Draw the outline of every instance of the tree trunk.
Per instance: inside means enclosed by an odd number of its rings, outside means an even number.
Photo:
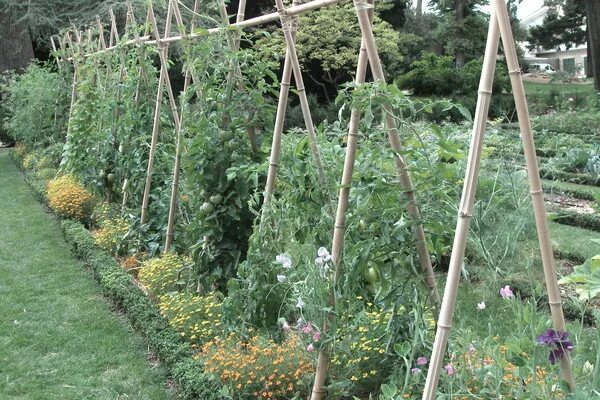
[[[600,91],[600,1],[596,0],[586,0],[586,20],[589,37],[588,44],[589,53],[591,54],[592,64],[592,74],[594,78],[595,88]]]
[[[30,61],[34,56],[32,43],[30,35],[26,25],[18,21],[18,16],[8,7],[0,12],[0,73],[9,70],[17,70],[26,68]]]
[[[461,23],[464,19],[465,15],[465,0],[455,0],[455,14],[457,23]],[[455,56],[456,64],[458,68],[462,68],[465,64],[465,55],[464,51],[459,47],[455,52]]]
[[[591,46],[590,33],[589,28],[586,27],[586,38],[587,56],[586,63],[585,67],[586,69],[585,73],[587,78],[593,78],[593,66],[592,57]]]

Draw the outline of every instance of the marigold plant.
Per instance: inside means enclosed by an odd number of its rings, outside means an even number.
[[[381,383],[386,381],[391,370],[391,359],[386,352],[386,340],[381,339],[386,337],[388,323],[392,316],[392,312],[378,308],[373,303],[367,303],[365,309],[353,315],[342,315],[341,320],[347,326],[336,339],[336,351],[332,359],[332,368],[334,375],[346,377],[362,392],[368,393],[377,390]],[[364,300],[360,296],[358,300]]]
[[[205,371],[216,375],[224,385],[229,386],[234,395],[234,399],[276,399],[305,398],[309,390],[308,384],[311,379],[305,379],[314,373],[313,357],[305,348],[303,341],[297,333],[291,333],[281,343],[277,343],[271,339],[256,335],[247,340],[241,340],[235,333],[231,333],[226,339],[216,339],[204,345],[201,352],[197,356],[204,364]]]
[[[160,296],[158,305],[160,312],[168,321],[171,326],[179,332],[181,336],[185,338],[193,344],[197,345],[205,343],[215,338],[220,330],[222,313],[221,304],[218,298],[215,294],[211,294],[203,296],[196,294],[185,292],[179,292]]]
[[[24,159],[28,151],[27,147],[25,144],[18,142],[14,147],[14,152],[17,156],[18,158],[23,159]]]
[[[80,183],[72,175],[63,175],[52,180],[48,183],[47,190],[47,197],[51,208],[60,215],[81,220],[85,219],[89,214],[91,208],[92,198],[92,194]]]
[[[23,162],[22,164],[24,169],[29,170],[33,169],[35,167],[36,161],[35,157],[33,153],[29,153],[23,158]]]
[[[158,296],[163,295],[169,292],[177,291],[178,287],[178,282],[186,276],[181,274],[191,262],[190,258],[185,256],[181,256],[174,253],[169,253],[161,256],[161,257],[148,260],[143,263],[138,275],[139,280],[153,295]]]
[[[100,228],[94,232],[95,243],[99,246],[112,253],[116,253],[123,237],[129,230],[130,226],[128,222],[119,218],[105,220]]]

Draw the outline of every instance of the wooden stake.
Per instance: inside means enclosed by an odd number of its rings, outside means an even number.
[[[333,233],[332,250],[332,262],[336,267],[334,285],[338,286],[342,271],[341,267],[342,263],[341,257],[343,250],[345,229],[346,231],[345,221],[349,198],[349,194],[352,182],[352,177],[358,142],[358,134],[361,112],[358,108],[352,108],[348,132],[348,137],[343,172],[339,193]],[[330,358],[330,346],[323,346],[319,352],[315,377],[312,390],[311,399],[321,399],[325,393],[324,387],[329,368]],[[362,38],[360,47],[355,80],[356,85],[364,84],[368,62],[368,58],[365,40]],[[330,325],[335,318],[335,313],[330,313],[323,327],[323,332],[329,331]],[[329,298],[329,302],[335,310],[336,299],[333,292]],[[370,24],[372,22],[373,12],[370,8],[369,15]],[[373,4],[373,0],[369,0],[369,4]]]
[[[415,229],[416,249],[419,257],[419,261],[425,278],[425,282],[430,291],[430,298],[433,305],[439,304],[440,299],[428,249],[419,209],[412,180],[408,171],[408,167],[402,155],[404,152],[399,137],[395,120],[389,106],[383,105],[383,109],[385,116],[385,123],[391,148],[395,154],[395,162],[401,187],[408,200],[408,213],[415,225]],[[369,19],[367,10],[371,7],[363,0],[354,0],[356,10],[364,40],[367,48],[370,64],[374,79],[385,83],[385,78]]]
[[[464,256],[470,218],[472,214],[484,136],[485,125],[489,107],[497,50],[501,36],[515,100],[526,161],[531,194],[547,289],[554,330],[565,331],[565,325],[560,296],[557,283],[546,212],[526,99],[509,18],[506,6],[503,0],[493,0],[492,11],[477,106],[466,174],[447,282],[426,383],[422,400],[434,400],[452,323],[452,316],[455,306],[461,267]],[[561,359],[561,374],[572,390],[574,386],[569,354]]]
[[[63,65],[63,62],[61,58],[58,54],[56,44],[52,35],[50,38],[50,40],[52,49],[55,55],[55,56],[59,69],[61,69]]]
[[[168,44],[160,47],[158,52],[161,66],[156,99],[152,134],[148,161],[148,165],[142,204],[141,217],[141,221],[142,226],[146,222],[151,185],[154,161],[160,126],[160,115],[163,93],[166,81],[169,81],[166,61],[168,54]],[[149,3],[149,16],[153,29],[153,33],[157,40],[161,37],[157,26],[154,12],[152,7],[152,3]],[[170,36],[171,27],[172,11],[171,2],[169,2],[165,31],[165,37]],[[179,119],[177,116],[177,124]]]
[[[180,98],[180,105],[181,111],[179,123],[179,129],[177,129],[176,148],[175,161],[173,171],[173,179],[168,218],[166,236],[164,249],[164,253],[170,252],[174,236],[174,232],[177,206],[177,201],[180,173],[180,167],[182,147],[182,130],[185,101],[187,101],[186,96],[187,91],[192,80],[191,66],[187,67],[185,73],[183,94]],[[190,32],[193,33],[195,28],[196,16],[200,6],[201,0],[195,0],[193,11],[194,14],[191,20],[190,28]],[[183,20],[176,2],[173,2],[174,9],[177,23],[181,30],[183,30]],[[182,36],[186,33],[182,31]]]
[[[228,103],[233,95],[233,86],[235,78],[241,78],[241,71],[238,64],[234,60],[230,60],[230,67],[227,78],[226,91],[226,103]],[[236,33],[226,32],[228,45],[230,51],[234,52],[239,49],[240,39],[240,35]],[[255,155],[259,150],[255,131],[254,127],[247,126],[246,130],[252,151]],[[221,0],[219,9],[221,18],[226,29],[230,27],[228,12],[224,0]],[[239,3],[237,19],[235,20],[240,20],[239,12],[245,13],[245,9],[240,7],[245,7],[245,1]],[[230,119],[229,113],[224,113],[221,124],[226,125]],[[238,82],[238,90],[242,91],[245,90],[240,79]]]
[[[458,217],[446,284],[440,312],[438,319],[437,328],[423,399],[432,400],[436,398],[436,390],[444,359],[447,342],[452,324],[452,317],[456,301],[456,296],[466,247],[470,221],[472,216],[479,171],[483,142],[493,85],[496,61],[499,44],[499,31],[494,9],[492,9],[485,53],[478,93],[478,97],[464,182]]]
[[[117,28],[116,19],[112,8],[109,8],[109,12],[111,21],[111,29],[109,38],[109,42],[111,47],[119,42],[119,34]]]
[[[342,2],[344,0],[313,0],[306,3],[286,9],[286,15],[289,17],[302,14],[324,7]],[[163,42],[163,44],[180,41],[184,39],[182,35],[155,39],[148,35],[138,38],[120,43],[121,46],[128,46],[135,45],[139,43],[146,45],[156,45]],[[233,27],[240,29],[264,24],[275,21],[281,17],[278,12],[272,13],[242,21],[231,25]],[[194,33],[190,35],[186,35],[186,39],[198,39],[204,36],[205,32],[201,33]],[[107,51],[111,51],[117,48],[116,44],[115,46],[110,46],[105,50],[90,54],[86,54],[87,58]],[[221,32],[222,28],[211,28],[206,31],[211,34]]]
[[[99,34],[99,47],[104,50],[105,48],[106,50],[106,42],[105,42],[103,26],[99,16],[97,14],[96,17],[96,23],[98,28]]]
[[[534,213],[544,272],[547,291],[554,329],[562,331],[566,329],[560,294],[558,286],[544,198],[542,187],[526,97],[511,26],[506,4],[503,0],[494,0],[493,4],[496,8],[496,13],[508,68],[519,122],[521,138],[523,143]],[[574,380],[572,375],[570,358],[568,352],[561,360],[561,371],[563,378],[568,384],[571,390],[574,389]]]
[[[271,200],[274,190],[281,151],[281,144],[290,88],[292,71],[291,58],[291,54],[289,46],[286,51],[282,75],[280,82],[280,89],[273,136],[272,141],[267,180],[264,192],[264,199],[262,209],[261,225],[265,219],[267,207]],[[290,28],[292,35],[292,39],[295,41],[298,24],[298,18],[294,16]],[[299,2],[298,0],[294,1],[293,6]]]
[[[290,59],[295,81],[306,128],[308,135],[310,148],[312,153],[317,170],[318,179],[321,186],[326,193],[328,199],[327,204],[331,205],[331,192],[328,185],[322,160],[322,156],[317,143],[317,139],[302,75],[295,44],[295,40],[291,29],[293,23],[290,17],[285,10],[282,0],[275,0],[277,9],[279,13],[287,49],[289,49]]]

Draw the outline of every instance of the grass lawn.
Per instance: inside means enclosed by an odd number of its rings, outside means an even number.
[[[600,253],[600,243],[596,242],[600,240],[600,233],[586,229],[577,227],[560,224],[556,222],[551,221],[549,222],[552,240],[555,244],[555,248],[562,257],[572,259],[579,262],[592,257]]]
[[[527,94],[543,93],[547,93],[553,90],[556,90],[563,95],[568,94],[591,94],[596,93],[592,82],[583,84],[579,83],[574,83],[548,82],[534,82],[525,80],[524,83],[525,89]]]
[[[91,277],[72,256],[68,245],[62,238],[56,221],[32,196],[21,175],[10,161],[6,150],[1,150],[0,156],[0,230],[4,233],[0,242],[0,368],[0,399],[167,399],[173,397],[167,387],[167,379],[163,368],[149,365],[147,348],[125,320],[116,315],[100,294]]]

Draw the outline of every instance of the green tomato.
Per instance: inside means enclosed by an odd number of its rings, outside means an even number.
[[[380,274],[379,267],[374,264],[371,264],[363,273],[363,280],[368,283],[372,284],[378,282],[380,279]]]
[[[214,195],[209,198],[210,203],[217,205],[221,203],[223,199],[222,195],[218,194]]]
[[[209,202],[204,202],[200,208],[200,211],[205,215],[207,215],[213,212],[214,212],[215,208],[213,204]]]
[[[227,148],[232,152],[238,149],[239,147],[239,142],[234,139],[227,141]]]
[[[113,183],[115,181],[116,177],[117,176],[113,173],[109,173],[107,176],[107,180],[109,183]]]
[[[366,222],[362,219],[361,218],[358,224],[358,227],[360,231],[365,231],[366,227]]]
[[[219,134],[218,133],[220,139],[224,141],[228,141],[228,140],[232,139],[233,135],[230,131],[220,131]]]
[[[209,192],[206,190],[202,190],[200,194],[202,198],[208,200],[211,196],[210,192]]]

